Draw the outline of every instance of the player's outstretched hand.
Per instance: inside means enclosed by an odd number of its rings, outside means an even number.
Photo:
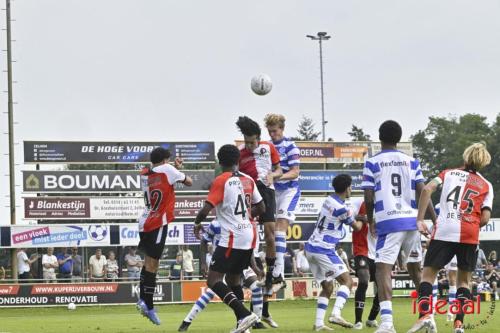
[[[417,228],[419,232],[427,238],[429,238],[429,231],[424,221],[422,220],[417,220]]]
[[[183,167],[183,159],[179,157],[176,157],[174,162],[175,168],[180,169]]]
[[[201,235],[203,234],[204,230],[204,229],[201,223],[199,224],[195,224],[194,229],[194,233],[195,237],[199,240],[201,240]]]

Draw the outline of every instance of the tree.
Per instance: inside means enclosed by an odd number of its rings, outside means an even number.
[[[348,135],[351,136],[351,140],[354,141],[371,141],[371,138],[369,134],[366,134],[362,128],[357,126],[353,124],[350,132],[348,132]]]
[[[297,131],[298,133],[298,137],[293,138],[297,141],[316,141],[320,134],[320,132],[315,132],[314,124],[312,119],[307,117],[304,114],[300,123]]]
[[[493,216],[496,217],[500,216],[500,126],[500,113],[497,117],[495,122],[490,126],[487,122],[486,117],[476,114],[466,114],[459,117],[452,116],[448,117],[430,117],[429,122],[426,128],[417,132],[412,138],[414,149],[421,163],[424,172],[424,176],[430,179],[436,176],[439,172],[448,168],[459,167],[463,165],[463,160],[462,155],[466,147],[473,143],[482,141],[486,142],[488,150],[492,156],[492,160],[489,166],[483,170],[482,174],[492,183],[495,194],[495,202],[493,205]]]

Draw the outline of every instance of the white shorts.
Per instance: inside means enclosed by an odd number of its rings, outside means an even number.
[[[289,188],[285,190],[281,191],[275,191],[276,205],[276,219],[287,219],[292,224],[295,220],[295,216],[294,212],[295,210],[301,195],[300,190],[297,186],[296,188]]]
[[[457,259],[456,254],[449,263],[445,266],[444,267],[445,270],[450,271],[457,271]]]
[[[382,236],[378,236],[376,247],[376,255],[375,262],[378,262],[393,265],[396,263],[399,254],[401,250],[405,253],[405,263],[422,262],[422,251],[420,233],[416,230],[411,230],[409,231],[403,231],[391,233]]]
[[[315,278],[318,283],[325,281],[331,281],[336,278],[340,275],[348,271],[348,270],[341,258],[337,255],[335,251],[328,254],[307,252],[307,250],[305,254],[309,263],[310,269]]]

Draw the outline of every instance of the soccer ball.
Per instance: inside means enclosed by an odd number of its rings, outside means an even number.
[[[96,225],[91,225],[90,227],[89,225],[88,231],[91,239],[92,239],[95,241],[101,241],[105,239],[107,235],[107,228],[106,226]]]
[[[258,95],[265,95],[267,94],[271,91],[272,87],[272,83],[271,79],[268,75],[264,74],[258,74],[251,79],[251,88],[254,93]]]
[[[76,310],[76,306],[75,303],[71,302],[72,303],[69,303],[67,307],[69,311],[70,310]]]

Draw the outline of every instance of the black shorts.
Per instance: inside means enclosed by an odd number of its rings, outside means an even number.
[[[261,182],[257,182],[257,187],[259,192],[262,197],[265,204],[266,208],[265,212],[259,216],[259,222],[260,224],[268,222],[276,222],[276,210],[275,191],[267,186]]]
[[[139,232],[140,240],[138,248],[142,251],[148,256],[155,259],[159,260],[161,258],[164,248],[168,231],[168,224],[162,227],[149,232]]]
[[[355,266],[356,276],[358,276],[358,270],[363,269],[367,269],[369,270],[370,278],[370,282],[376,281],[375,280],[375,272],[376,268],[375,261],[365,256],[357,256],[354,258]]]
[[[478,252],[476,244],[466,244],[432,239],[425,256],[424,267],[431,267],[441,269],[450,262],[455,254],[457,258],[457,266],[459,270],[470,272],[475,271]]]
[[[242,274],[243,270],[247,269],[251,263],[251,258],[253,254],[253,249],[244,250],[240,249],[229,249],[218,245],[212,257],[210,265],[210,270],[217,272],[226,274],[228,273],[237,275]]]

